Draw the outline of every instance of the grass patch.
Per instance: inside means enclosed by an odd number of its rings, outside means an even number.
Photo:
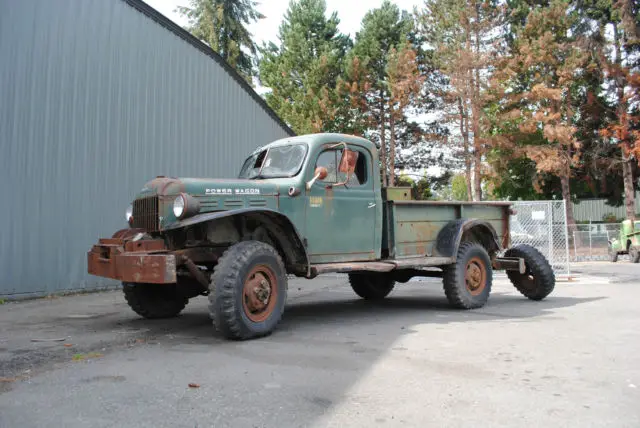
[[[8,302],[4,299],[2,298],[0,298],[0,299],[0,305],[2,305],[6,303]]]
[[[81,361],[94,358],[99,358],[104,356],[103,354],[95,352],[89,352],[91,353],[83,354],[75,354],[72,356],[72,360],[75,361]]]

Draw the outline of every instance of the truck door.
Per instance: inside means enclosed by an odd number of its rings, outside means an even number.
[[[328,146],[316,156],[314,168],[310,168],[310,175],[319,167],[327,168],[327,177],[316,180],[306,195],[306,227],[307,249],[311,263],[322,263],[367,260],[375,259],[376,255],[374,247],[377,214],[381,212],[380,204],[376,201],[372,176],[372,159],[368,150],[358,146],[349,145],[347,155],[343,160],[343,152],[346,144],[336,146]],[[355,169],[351,175],[345,170],[346,161],[355,163]]]

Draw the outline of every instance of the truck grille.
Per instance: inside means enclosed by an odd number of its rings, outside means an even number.
[[[154,232],[159,230],[159,218],[158,207],[159,203],[158,196],[152,196],[134,200],[133,205],[133,227],[145,229],[147,231]]]

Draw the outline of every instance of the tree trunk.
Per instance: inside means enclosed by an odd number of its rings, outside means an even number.
[[[632,160],[626,152],[625,147],[629,145],[629,141],[623,141],[623,146],[621,149],[623,162],[622,163],[626,214],[628,220],[635,221],[635,192],[633,179],[632,166],[631,164]],[[624,98],[624,92],[625,80],[620,72],[616,78],[617,102],[617,119],[620,125],[627,126],[629,125],[620,123],[627,109],[627,103]],[[615,22],[613,25],[614,38],[615,58],[616,69],[620,70],[622,66],[621,47],[621,42],[618,30],[618,26]]]
[[[571,201],[570,184],[569,179],[569,175],[566,171],[560,178],[561,182],[562,196],[566,204],[566,215],[567,229],[569,233],[569,236],[573,236],[573,231],[575,231],[575,222],[572,203]]]
[[[626,218],[632,221],[635,221],[635,191],[634,187],[633,178],[632,159],[623,159],[623,171],[624,193],[625,198]]]
[[[472,192],[471,169],[471,162],[469,150],[468,131],[468,124],[465,128],[465,111],[462,100],[459,96],[458,99],[458,106],[460,122],[460,131],[463,141],[463,152],[465,167],[465,179],[467,190],[467,199],[471,201]]]
[[[474,190],[474,200],[478,201],[482,200],[481,174],[482,164],[482,144],[480,136],[479,121],[479,109],[476,100],[472,100],[472,113],[473,117],[472,122],[474,155],[474,174],[473,178]]]
[[[394,111],[393,106],[390,106],[390,123],[389,121],[390,129],[390,137],[389,160],[389,185],[394,187],[395,183],[395,147],[396,143],[395,138],[395,122]]]
[[[471,68],[471,97],[473,121],[472,126],[474,138],[474,199],[478,201],[482,201],[482,189],[481,184],[482,178],[481,174],[482,166],[482,159],[483,151],[480,124],[480,115],[481,109],[480,102],[480,76],[479,71],[480,41],[479,27],[480,9],[479,1],[475,1],[475,22],[474,26],[475,42],[472,67]]]
[[[380,157],[381,167],[382,183],[383,187],[387,187],[387,174],[386,172],[387,168],[386,157],[386,143],[385,114],[385,110],[384,93],[382,90],[380,93],[380,147]]]

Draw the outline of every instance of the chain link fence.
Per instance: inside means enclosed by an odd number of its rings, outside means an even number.
[[[616,223],[592,223],[588,224],[576,224],[571,229],[571,249],[572,260],[577,262],[584,261],[608,260],[608,244],[609,240],[618,236],[620,229],[620,224]],[[628,257],[620,255],[621,258]]]
[[[570,241],[567,229],[565,201],[513,201],[513,208],[516,213],[511,216],[510,222],[511,240],[512,246],[519,244],[529,244],[539,250],[547,259],[552,266],[557,276],[570,276]]]

